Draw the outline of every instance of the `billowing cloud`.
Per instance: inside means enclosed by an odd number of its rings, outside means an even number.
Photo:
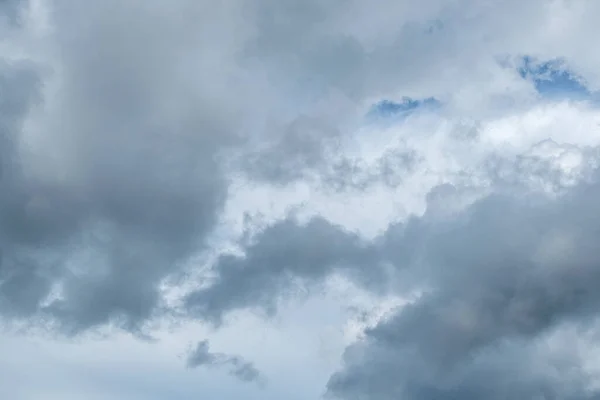
[[[137,330],[161,305],[159,286],[161,280],[176,270],[179,262],[200,246],[215,224],[228,187],[213,155],[232,133],[218,114],[206,114],[189,107],[191,102],[203,99],[189,97],[184,73],[177,70],[179,63],[166,62],[175,44],[185,47],[178,39],[181,32],[160,32],[141,21],[159,10],[151,8],[131,9],[122,3],[122,18],[106,25],[110,4],[96,5],[96,11],[60,3],[53,14],[59,20],[54,33],[61,69],[54,71],[57,88],[43,92],[41,84],[43,65],[6,65],[3,116],[5,135],[12,145],[3,148],[2,213],[2,300],[24,316],[54,316],[71,332],[118,320],[127,329]],[[47,104],[35,126],[24,132],[22,121],[32,103],[32,95]],[[150,47],[143,44],[153,36],[163,44]],[[59,296],[48,300],[52,288],[59,291]],[[115,41],[116,36],[129,39]]]
[[[114,332],[169,338],[162,324],[193,325],[223,352],[211,352],[208,340],[199,342],[187,358],[187,367],[216,366],[242,381],[257,381],[278,370],[271,348],[293,348],[315,386],[340,399],[497,398],[598,399],[598,369],[580,346],[596,346],[599,277],[597,200],[599,193],[600,60],[588,43],[597,33],[597,1],[546,0],[389,2],[375,7],[362,1],[275,0],[211,2],[193,0],[72,2],[58,0],[0,1],[0,324],[15,328],[50,328],[68,338],[100,330],[112,341]],[[349,334],[342,322],[347,303],[334,313],[315,305],[306,328],[316,335],[322,320],[336,321],[329,342],[348,344],[340,362],[323,365],[309,359],[310,349],[294,349],[294,343],[243,342],[248,332],[231,333],[240,321],[261,331],[275,329],[290,303],[314,299],[338,283],[382,304],[400,304],[383,317],[368,315]],[[278,385],[266,398],[284,397]],[[128,392],[116,396],[140,398]]]
[[[243,256],[227,255],[221,256],[214,267],[217,276],[210,285],[188,294],[185,300],[185,305],[193,314],[216,323],[220,323],[224,313],[239,309],[256,308],[264,310],[271,314],[276,311],[279,297],[284,293],[293,293],[298,290],[302,291],[306,284],[319,283],[339,268],[357,280],[361,285],[374,286],[380,288],[385,288],[385,276],[378,267],[378,252],[375,246],[364,241],[358,236],[321,218],[314,218],[305,223],[301,223],[292,217],[268,227],[254,238]]]
[[[392,313],[373,328],[366,331],[364,340],[346,350],[344,369],[330,379],[329,390],[350,399],[371,398],[377,399],[420,398],[424,396],[505,398],[506,396],[580,398],[597,398],[592,379],[583,370],[577,373],[573,370],[581,361],[544,347],[548,335],[574,324],[584,330],[595,329],[595,317],[600,305],[597,290],[599,260],[595,245],[598,229],[594,200],[598,195],[598,183],[583,184],[559,199],[551,200],[537,198],[493,195],[478,202],[444,223],[428,222],[426,217],[417,223],[418,238],[408,230],[395,245],[411,242],[411,254],[398,259],[398,263],[414,269],[426,291],[411,304]],[[563,368],[570,373],[558,376]]]

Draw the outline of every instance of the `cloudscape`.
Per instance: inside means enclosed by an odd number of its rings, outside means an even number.
[[[289,399],[385,400],[466,399],[589,400],[600,399],[600,54],[594,48],[600,33],[600,2],[589,0],[442,0],[369,2],[356,0],[171,0],[0,0],[0,398],[19,400]]]

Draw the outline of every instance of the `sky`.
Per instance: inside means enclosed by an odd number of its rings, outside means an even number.
[[[600,399],[600,205],[600,54],[594,48],[600,3],[592,0],[443,0],[366,2],[357,0],[229,0],[112,0],[79,2],[62,0],[0,0],[0,398],[19,400],[291,399],[376,400],[472,399],[589,400]]]

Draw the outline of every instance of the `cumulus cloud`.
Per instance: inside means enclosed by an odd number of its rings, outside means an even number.
[[[548,342],[560,340],[563,330],[575,326],[583,333],[596,327],[598,273],[596,247],[598,222],[594,215],[598,193],[597,146],[561,144],[549,139],[538,142],[535,131],[519,130],[528,133],[530,144],[512,156],[491,146],[499,120],[480,127],[478,137],[462,143],[483,154],[463,162],[459,173],[474,167],[476,172],[468,175],[471,187],[460,186],[461,176],[445,176],[456,183],[432,187],[426,194],[425,214],[413,216],[401,223],[392,223],[387,230],[373,240],[339,240],[354,235],[342,229],[343,236],[333,234],[332,225],[318,219],[305,223],[290,219],[265,228],[246,246],[244,256],[225,256],[217,262],[215,283],[191,295],[188,305],[203,314],[221,317],[209,305],[225,311],[258,306],[269,312],[294,284],[308,287],[340,272],[349,276],[360,271],[358,283],[380,295],[390,291],[401,296],[421,292],[411,304],[397,309],[374,327],[366,330],[362,340],[346,349],[344,368],[332,376],[328,385],[329,395],[352,399],[373,398],[377,399],[466,396],[500,398],[519,396],[526,397],[596,398],[595,379],[583,368],[584,356],[571,354],[568,345],[548,348]],[[576,142],[591,143],[599,137],[594,131],[578,140],[575,130],[564,134]],[[235,288],[235,294],[223,296],[224,288]],[[223,299],[239,299],[227,304]]]
[[[407,241],[414,244],[408,257],[399,258],[398,262],[413,268],[426,291],[413,303],[397,311],[366,332],[365,339],[346,350],[344,369],[330,379],[329,389],[345,398],[419,398],[423,396],[503,398],[507,396],[579,398],[595,398],[597,394],[592,385],[593,380],[582,371],[575,373],[569,369],[581,362],[561,355],[552,361],[552,371],[543,365],[521,369],[525,365],[557,356],[543,345],[546,336],[568,324],[575,324],[584,329],[595,329],[595,318],[598,308],[597,287],[598,261],[595,246],[598,229],[594,200],[598,194],[598,183],[583,184],[557,200],[496,196],[491,196],[477,202],[453,218],[442,223],[427,223],[425,218],[416,222],[414,230],[405,231],[397,245]],[[558,378],[554,370],[564,368],[571,372]],[[519,366],[518,372],[503,365]]]

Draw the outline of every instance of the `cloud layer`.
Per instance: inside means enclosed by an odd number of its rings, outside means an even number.
[[[315,382],[328,397],[352,400],[455,398],[598,399],[598,368],[581,347],[597,345],[600,220],[598,216],[600,123],[598,104],[600,60],[589,44],[597,31],[597,2],[558,0],[389,2],[376,7],[360,1],[233,1],[218,3],[189,0],[104,1],[83,4],[54,0],[0,2],[0,291],[0,325],[38,337],[75,340],[99,333],[110,340],[123,332],[147,339],[168,337],[165,325],[198,325],[217,338],[243,318],[259,318],[261,331],[274,330],[290,306],[325,296],[324,304],[342,292],[371,299],[363,318],[331,329],[343,331],[352,323],[356,338],[345,331],[333,340],[348,346]],[[263,381],[268,374],[243,353],[256,354],[251,345],[214,352],[196,336],[187,367],[218,366],[240,381]],[[341,301],[336,319],[317,306],[305,324],[320,333],[317,321],[340,320],[351,304]],[[383,316],[371,311],[389,302],[400,304]],[[267,398],[281,398],[280,389],[264,388]],[[242,329],[229,337],[242,339],[248,333]]]

